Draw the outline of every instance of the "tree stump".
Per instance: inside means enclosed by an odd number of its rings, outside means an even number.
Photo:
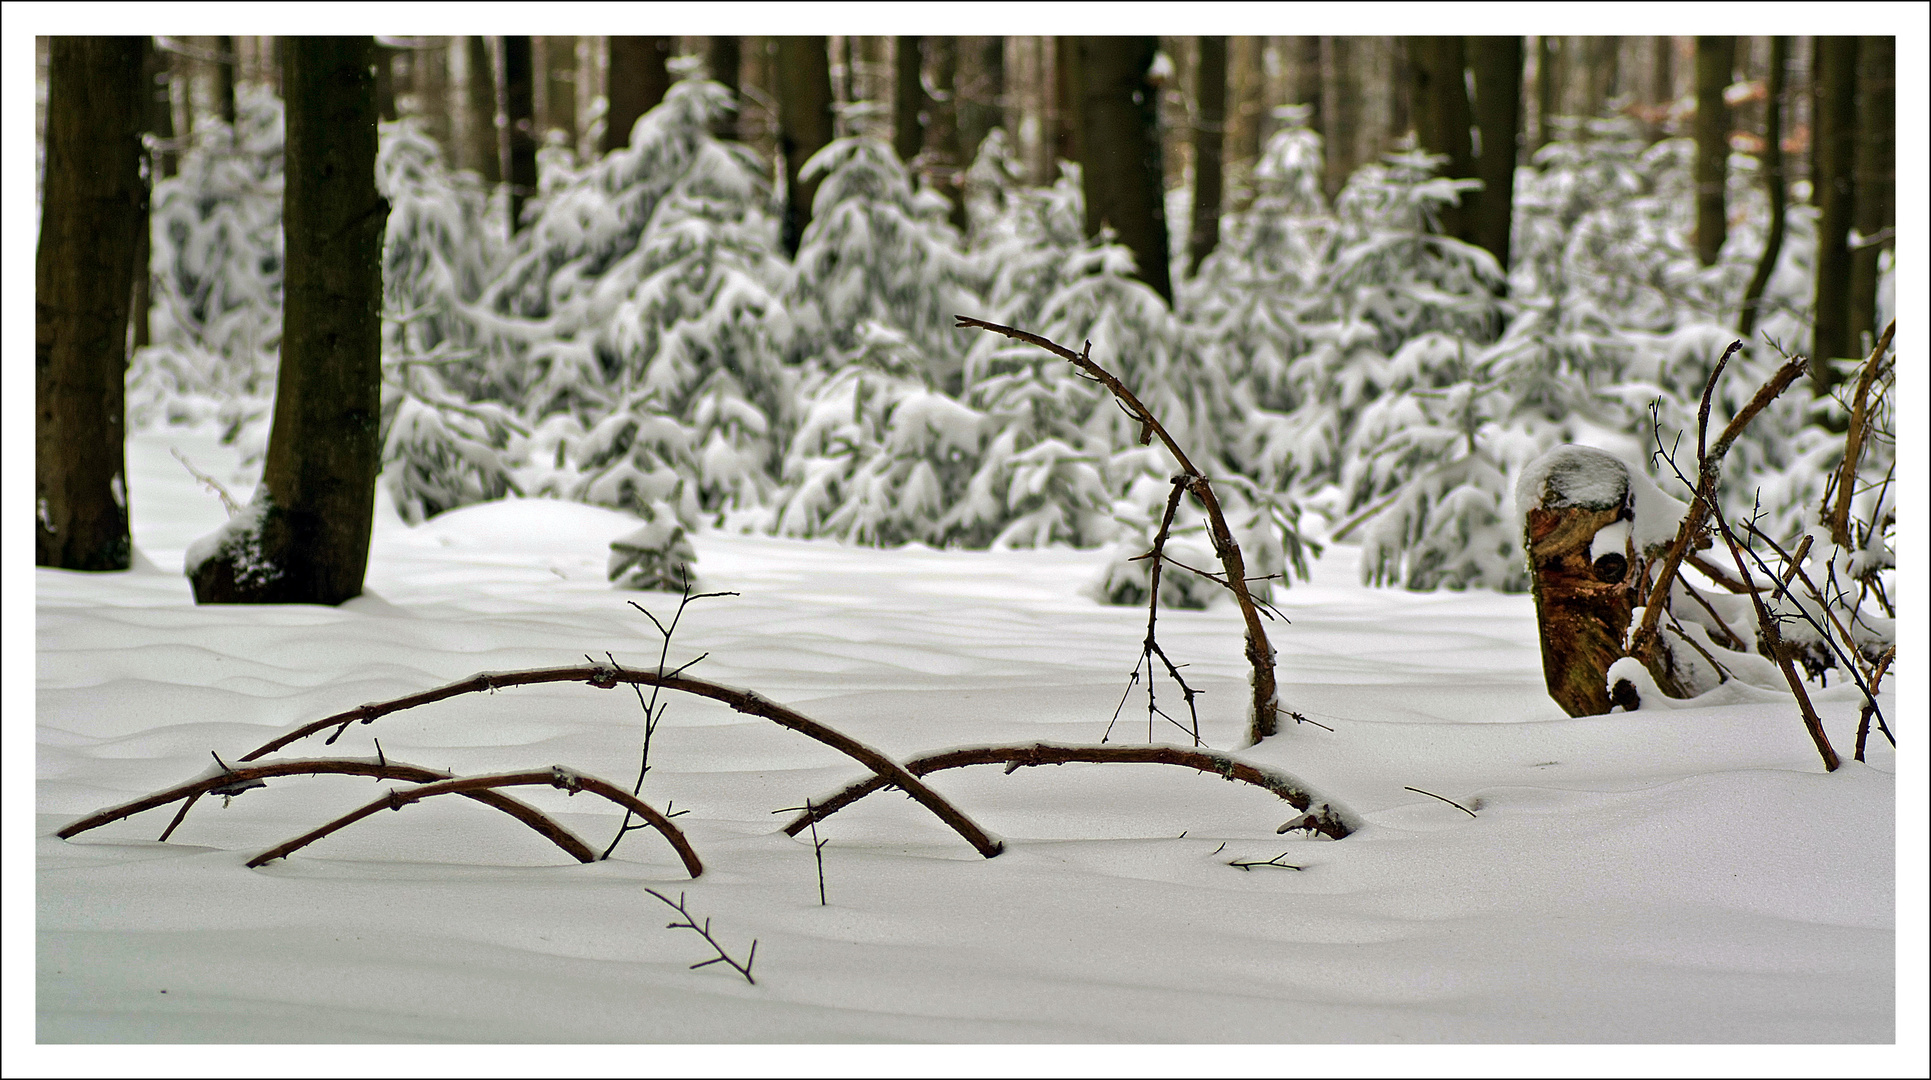
[[[1531,463],[1517,488],[1517,503],[1524,513],[1525,543],[1537,613],[1546,686],[1551,697],[1571,716],[1605,715],[1614,703],[1605,682],[1609,666],[1625,655],[1625,642],[1644,577],[1632,540],[1633,503],[1627,466],[1612,455],[1585,447],[1565,445]]]

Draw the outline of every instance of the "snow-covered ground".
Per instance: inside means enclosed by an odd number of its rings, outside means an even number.
[[[674,810],[708,869],[693,882],[654,832],[631,833],[612,860],[581,866],[511,819],[465,799],[432,800],[372,818],[257,870],[248,858],[368,801],[389,785],[361,778],[281,778],[223,804],[204,798],[165,845],[170,806],[63,841],[52,834],[79,816],[194,777],[299,723],[485,671],[565,665],[608,652],[628,667],[655,664],[658,638],[628,599],[667,616],[675,597],[614,591],[603,578],[609,540],[636,527],[629,516],[571,503],[515,500],[466,508],[412,529],[381,508],[364,596],[341,607],[195,607],[179,569],[185,548],[225,516],[169,450],[246,494],[251,484],[209,430],[139,434],[129,445],[137,570],[115,576],[36,571],[34,1036],[43,1043],[239,1042],[678,1043],[1888,1043],[1897,1037],[1895,753],[1875,737],[1869,761],[1826,776],[1792,707],[1752,700],[1570,720],[1543,693],[1531,599],[1485,592],[1420,594],[1358,586],[1354,548],[1331,548],[1310,582],[1279,594],[1290,625],[1273,624],[1284,703],[1312,720],[1239,755],[1292,773],[1368,822],[1338,843],[1275,833],[1295,812],[1263,791],[1171,766],[1102,764],[935,773],[931,783],[1008,846],[986,861],[913,801],[881,792],[823,823],[824,906],[810,840],[782,835],[779,814],[863,776],[863,767],[817,742],[706,700],[675,699],[653,741],[645,799]],[[1100,741],[1138,654],[1145,613],[1099,606],[1078,594],[1104,557],[1097,551],[946,552],[699,534],[700,586],[740,594],[693,604],[669,650],[673,665],[707,653],[692,675],[759,691],[901,759],[955,744]],[[565,765],[629,787],[637,767],[642,715],[631,691],[562,684],[469,695],[291,746],[280,756],[373,755],[468,774]],[[1238,746],[1245,681],[1237,615],[1227,607],[1161,613],[1161,642],[1202,690],[1202,734],[1212,747]],[[517,792],[601,849],[620,817],[594,797],[526,787]],[[723,965],[689,969],[714,953],[645,890],[680,894],[737,960],[757,941],[753,986]],[[1813,1057],[1778,1051],[1763,1067],[1891,1071],[1880,1059],[1837,1048]],[[1858,701],[1836,685],[1816,697],[1832,738],[1848,758]],[[1123,1059],[1117,1070],[1222,1071],[1192,1055]],[[1132,698],[1112,739],[1146,741],[1144,697]],[[1669,1069],[1725,1068],[1745,1059],[1689,1057]],[[1923,1003],[1914,956],[1906,1008]],[[1901,719],[1905,740],[1922,738],[1922,717]]]

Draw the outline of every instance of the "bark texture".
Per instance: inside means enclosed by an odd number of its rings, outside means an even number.
[[[146,219],[146,189],[140,177],[141,134],[149,107],[144,87],[143,39],[135,37],[56,37],[51,41],[41,224],[35,263],[36,565],[88,571],[127,570],[131,561],[125,470],[125,381],[129,318],[140,231]]]
[[[777,59],[779,95],[780,150],[785,162],[787,199],[782,234],[786,255],[795,255],[803,233],[811,219],[812,205],[820,178],[805,179],[802,174],[805,163],[834,138],[828,40],[823,36],[786,36],[778,39]]]
[[[708,77],[731,91],[734,103],[740,92],[741,38],[733,36],[709,38]],[[736,139],[738,135],[738,113],[735,109],[718,118],[714,126],[714,134],[721,139]]]
[[[523,207],[536,192],[538,179],[536,163],[537,138],[534,99],[535,71],[532,40],[529,36],[509,36],[504,38],[504,85],[507,121],[508,165],[508,181],[510,185],[510,228],[513,233],[523,227]]]
[[[1873,240],[1895,224],[1895,37],[1863,37],[1859,39],[1857,62],[1856,146],[1854,152],[1854,222],[1860,245],[1851,252],[1846,336],[1854,354],[1864,351],[1863,334],[1877,334],[1877,285],[1880,254],[1891,242]]]
[[[1405,37],[1410,75],[1411,111],[1420,148],[1446,158],[1440,174],[1451,178],[1466,178],[1476,175],[1471,140],[1470,110],[1466,86],[1466,50],[1461,37]],[[1443,235],[1465,238],[1471,206],[1450,206],[1440,210],[1440,230]]]
[[[375,190],[377,123],[372,70],[374,40],[368,37],[306,37],[291,39],[284,80],[287,96],[284,323],[274,416],[262,481],[252,506],[219,533],[214,551],[190,572],[197,603],[340,603],[361,593],[367,558],[379,455],[381,251],[389,205]]]
[[[1574,482],[1561,468],[1553,471],[1537,504],[1526,512],[1525,539],[1538,618],[1546,687],[1550,695],[1571,716],[1606,715],[1612,704],[1606,684],[1607,669],[1625,654],[1623,645],[1643,576],[1634,551],[1625,543],[1598,545],[1612,550],[1590,551],[1600,530],[1632,516],[1626,481],[1620,493],[1603,493]],[[1604,463],[1615,461],[1606,455],[1594,455]]]
[[[1080,69],[1081,159],[1088,236],[1110,227],[1135,257],[1138,276],[1170,304],[1172,299],[1164,202],[1164,179],[1157,113],[1158,93],[1146,76],[1158,49],[1156,37],[1086,37],[1078,39],[1078,65]]]
[[[894,149],[900,160],[909,164],[916,158],[924,146],[927,98],[922,83],[923,38],[918,36],[902,36],[895,39],[894,60],[895,73],[894,90]]]

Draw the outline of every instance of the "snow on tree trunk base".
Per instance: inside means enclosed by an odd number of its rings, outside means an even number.
[[[1611,665],[1625,655],[1624,643],[1642,579],[1631,528],[1635,508],[1627,465],[1607,453],[1578,446],[1562,446],[1538,459],[1526,469],[1517,490],[1517,504],[1524,514],[1524,538],[1537,612],[1546,686],[1551,697],[1572,716],[1607,715],[1613,703],[1605,681]]]

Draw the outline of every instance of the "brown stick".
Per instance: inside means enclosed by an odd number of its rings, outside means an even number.
[[[659,812],[614,785],[555,765],[549,769],[498,775],[447,779],[406,790],[393,789],[384,796],[322,826],[254,857],[246,865],[252,869],[284,856],[382,809],[395,809],[436,795],[473,793],[513,786],[547,785],[575,793],[580,790],[595,793],[644,817],[673,845],[693,879],[701,875],[703,866],[681,831]],[[586,847],[584,862],[594,861],[595,857]]]
[[[1871,720],[1875,711],[1875,693],[1896,654],[1896,649],[1893,645],[1878,661],[1871,683],[1871,695],[1860,709],[1860,721],[1856,737],[1854,759],[1860,762],[1864,761],[1865,747]]]
[[[276,738],[244,756],[247,761],[330,727],[339,729],[328,740],[331,744],[352,722],[366,724],[391,713],[465,694],[513,686],[578,681],[606,690],[622,683],[656,686],[721,701],[740,713],[763,717],[843,752],[920,801],[987,858],[995,857],[1003,847],[966,816],[884,754],[790,709],[751,692],[678,675],[594,665],[479,674],[461,681],[386,702],[366,704],[305,725]]]
[[[1845,548],[1852,547],[1848,521],[1850,506],[1854,492],[1856,469],[1867,433],[1869,394],[1882,360],[1893,338],[1896,323],[1893,319],[1880,336],[1862,370],[1854,395],[1844,454],[1836,478],[1836,501],[1824,519],[1834,543]]]
[[[1020,767],[1077,762],[1114,762],[1171,764],[1214,773],[1228,780],[1249,783],[1271,792],[1299,810],[1311,811],[1312,827],[1334,839],[1342,839],[1361,826],[1351,811],[1326,800],[1316,809],[1313,796],[1297,778],[1281,771],[1243,761],[1219,750],[1155,745],[1081,745],[1041,742],[1031,744],[958,748],[907,760],[906,769],[921,776],[941,770],[979,764],[1006,764],[1008,773]],[[783,831],[790,836],[887,784],[876,775],[854,783],[825,799],[812,801],[808,810],[787,824]]]
[[[1741,342],[1730,343],[1706,382],[1699,409],[1698,445],[1699,477],[1695,497],[1666,553],[1662,567],[1645,602],[1643,620],[1630,639],[1629,653],[1649,667],[1661,643],[1657,631],[1671,584],[1690,549],[1692,539],[1712,511],[1723,459],[1731,445],[1758,413],[1807,370],[1807,362],[1801,355],[1786,362],[1753,396],[1750,402],[1731,419],[1713,448],[1704,445],[1712,396],[1720,374],[1731,356],[1741,348]]]
[[[55,835],[64,839],[178,800],[187,800],[162,836],[163,842],[176,829],[195,800],[210,790],[236,783],[278,776],[335,774],[364,776],[421,783],[429,783],[451,779],[450,773],[398,763],[376,763],[353,759],[304,759],[233,768],[220,775],[206,777],[92,814],[60,829]],[[533,807],[510,796],[491,791],[469,792],[467,796],[516,817],[582,863],[596,860],[595,853],[575,835]]]
[[[1156,435],[1182,469],[1188,487],[1206,510],[1215,551],[1227,573],[1224,584],[1234,596],[1245,624],[1245,655],[1252,669],[1249,745],[1277,732],[1280,711],[1273,653],[1256,605],[1248,589],[1244,561],[1208,479],[1199,471],[1156,417],[1121,381],[1090,359],[1090,341],[1080,354],[1036,334],[958,314],[956,327],[983,329],[1040,347],[1072,363],[1081,375],[1104,386],[1120,402],[1129,416],[1141,424],[1140,443],[1147,444]]]

